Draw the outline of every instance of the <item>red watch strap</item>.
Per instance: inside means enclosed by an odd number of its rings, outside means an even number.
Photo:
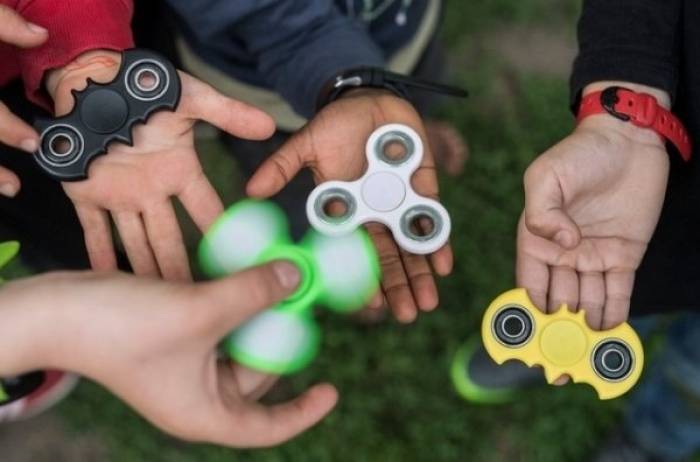
[[[690,138],[682,122],[672,113],[659,105],[655,97],[646,93],[638,93],[622,87],[611,87],[602,91],[590,93],[581,100],[577,117],[577,122],[591,115],[605,113],[624,121],[630,121],[636,126],[652,129],[664,138],[670,141],[678,150],[685,161],[690,160],[692,149]]]

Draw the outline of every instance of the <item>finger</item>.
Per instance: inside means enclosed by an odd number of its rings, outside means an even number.
[[[439,298],[437,287],[428,261],[423,255],[417,255],[401,250],[400,253],[404,268],[408,276],[412,293],[419,309],[423,311],[432,311],[438,306]]]
[[[288,140],[274,153],[266,159],[253,175],[246,186],[246,191],[250,196],[255,197],[264,198],[272,196],[282,190],[300,170],[304,165],[304,160],[303,153],[306,151],[302,144],[302,135],[296,134]]]
[[[8,169],[4,167],[0,166],[0,194],[6,197],[11,198],[15,196],[19,192],[21,185],[20,179],[15,173]]]
[[[38,148],[38,135],[33,128],[10,111],[4,104],[0,103],[0,142],[5,144],[25,151],[31,153],[35,152]]]
[[[195,294],[199,302],[195,308],[196,314],[200,314],[203,322],[202,326],[212,337],[217,342],[225,335],[258,312],[270,307],[293,293],[300,281],[300,272],[292,263],[285,261],[277,261],[249,269],[218,280],[199,284],[195,286]]]
[[[576,247],[580,241],[581,237],[578,227],[570,217],[563,211],[563,194],[557,179],[553,172],[530,168],[526,172],[524,181],[525,187],[525,223],[529,231],[535,235],[554,241],[564,248],[569,249]]]
[[[190,271],[188,258],[183,238],[173,206],[169,199],[162,203],[152,205],[145,210],[143,214],[147,236],[162,277],[167,280],[188,281],[192,279]]]
[[[180,73],[183,93],[179,109],[190,118],[205,121],[230,134],[240,138],[255,140],[267,139],[275,132],[275,121],[263,111],[245,103],[230,98],[220,93],[209,85],[184,73]]]
[[[40,45],[48,38],[48,31],[42,27],[27,21],[13,9],[0,4],[0,24],[3,24],[0,28],[0,42],[4,42],[24,48],[33,47]]]
[[[579,308],[585,310],[587,324],[594,329],[600,329],[602,322],[606,294],[605,281],[603,274],[599,272],[587,272],[579,274],[579,282],[580,286],[579,293]]]
[[[540,260],[524,252],[520,243],[518,244],[516,267],[516,276],[517,286],[527,289],[528,294],[535,306],[543,312],[547,312],[547,306],[549,282],[550,277],[548,265]]]
[[[111,212],[133,270],[135,274],[145,276],[152,276],[159,277],[160,275],[152,250],[148,242],[148,239],[142,218],[137,212]]]
[[[329,413],[337,403],[338,397],[337,390],[329,384],[320,384],[309,389],[302,395],[292,401],[282,404],[268,407],[252,403],[241,409],[232,410],[228,423],[224,428],[228,429],[225,442],[236,447],[263,447],[274,446],[290,439],[313,426]]]
[[[570,267],[555,266],[550,269],[550,278],[548,308],[549,313],[556,312],[562,304],[567,304],[570,311],[576,311],[578,306],[579,292],[579,284],[577,272]]]
[[[606,298],[601,327],[602,330],[610,329],[626,321],[629,315],[631,294],[633,289],[635,276],[633,271],[608,271],[605,276]]]
[[[400,322],[408,323],[413,321],[417,315],[417,309],[405,270],[397,247],[391,235],[385,227],[379,224],[372,223],[367,225],[368,232],[374,242],[378,254],[383,276],[381,284],[388,304]]]
[[[227,360],[228,366],[231,370],[235,379],[238,392],[246,399],[252,401],[256,401],[262,397],[276,382],[279,378],[279,376],[272,375],[251,369],[245,366],[240,365]]]
[[[89,257],[92,268],[97,271],[109,271],[117,269],[117,263],[109,217],[107,212],[92,206],[82,205],[75,204],[76,211],[84,233],[85,244]]]
[[[429,256],[430,263],[435,273],[442,277],[447,276],[451,273],[454,265],[454,255],[450,244],[448,243]]]
[[[222,214],[224,209],[223,204],[218,194],[204,174],[201,174],[198,178],[188,185],[180,194],[178,198],[187,212],[201,232],[205,233],[218,216]]]
[[[384,295],[381,290],[377,290],[368,303],[369,308],[374,310],[378,310],[384,307],[386,302]]]

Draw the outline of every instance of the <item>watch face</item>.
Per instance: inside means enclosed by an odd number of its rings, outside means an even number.
[[[0,405],[3,405],[29,395],[37,389],[43,384],[46,375],[41,371],[37,371],[20,376],[11,378],[0,378]]]

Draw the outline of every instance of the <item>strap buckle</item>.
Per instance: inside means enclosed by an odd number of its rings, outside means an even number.
[[[629,121],[638,126],[646,128],[653,126],[657,117],[658,107],[658,103],[653,96],[645,93],[637,93],[627,88],[616,86],[612,86],[601,92],[600,101],[603,108],[611,115],[623,121]],[[624,99],[618,92],[624,91]],[[616,107],[622,102],[622,108]]]

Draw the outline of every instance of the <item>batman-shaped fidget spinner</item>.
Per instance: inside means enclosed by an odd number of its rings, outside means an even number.
[[[529,366],[540,365],[544,368],[546,380],[551,383],[564,374],[569,375],[574,382],[588,383],[597,391],[600,399],[610,399],[622,395],[635,385],[641,374],[644,361],[643,347],[637,334],[627,322],[606,331],[595,331],[586,324],[584,311],[571,312],[566,305],[561,305],[557,312],[546,314],[537,309],[530,299],[525,289],[515,289],[504,293],[494,300],[486,311],[482,324],[482,336],[486,350],[496,363],[501,364],[508,360],[520,360]]]
[[[168,60],[156,53],[140,48],[123,51],[121,66],[114,80],[105,84],[97,83],[88,78],[85,90],[72,91],[75,103],[73,110],[63,117],[48,119],[37,119],[35,126],[41,136],[39,149],[35,154],[35,158],[40,167],[52,178],[62,181],[75,181],[87,178],[88,165],[95,157],[106,153],[108,144],[115,140],[132,146],[132,127],[138,123],[145,123],[151,114],[157,111],[166,110],[174,111],[178,104],[181,92],[180,80],[175,68]]]

